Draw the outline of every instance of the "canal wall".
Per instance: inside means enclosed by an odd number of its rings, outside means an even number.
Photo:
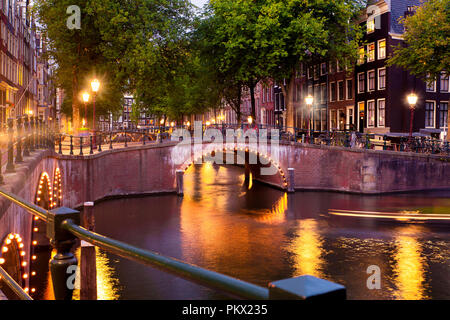
[[[450,189],[450,157],[402,152],[356,149],[325,146],[291,144],[280,146],[280,157],[282,165],[287,173],[287,168],[294,168],[295,190],[321,190],[368,194],[375,194],[444,189]]]

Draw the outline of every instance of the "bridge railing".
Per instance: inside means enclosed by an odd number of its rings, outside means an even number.
[[[72,251],[79,239],[86,241],[104,250],[117,255],[164,271],[185,279],[238,298],[255,300],[278,299],[294,299],[327,298],[346,299],[346,290],[344,286],[325,280],[309,276],[304,276],[272,282],[267,287],[263,287],[171,258],[158,253],[142,249],[88,230],[80,225],[80,212],[75,210],[63,207],[48,211],[41,208],[7,191],[0,189],[0,195],[10,200],[15,204],[23,208],[29,213],[46,222],[46,235],[49,239],[56,252],[49,262],[50,270],[55,299],[60,300],[71,300],[74,287],[68,286],[70,274],[73,266],[77,266],[78,262]],[[28,294],[18,286],[10,276],[6,274],[5,276],[8,286],[12,287],[21,299],[29,299]]]

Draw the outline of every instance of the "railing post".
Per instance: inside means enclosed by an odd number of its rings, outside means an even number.
[[[0,185],[3,185],[4,184],[4,180],[2,171],[1,167],[2,169],[2,151],[0,147]]]
[[[85,241],[81,241],[80,258],[80,300],[97,300],[97,282],[96,261],[95,246]],[[95,202],[85,202],[82,214],[81,222],[84,227],[90,231],[95,231],[95,222],[92,210]]]
[[[27,156],[26,157],[30,156],[29,143],[29,138],[28,140],[29,134],[29,122],[28,115],[24,115],[24,127],[23,125],[24,145],[23,156]]]
[[[17,117],[16,128],[17,143],[16,146],[16,154],[15,163],[19,163],[23,162],[22,151],[22,121],[21,117]]]
[[[181,198],[184,194],[184,180],[183,182],[184,176],[184,171],[182,170],[177,170],[176,173],[176,178],[177,192],[178,196],[181,196]]]
[[[109,149],[112,150],[113,148],[112,133],[111,131],[110,134],[110,144]]]
[[[70,155],[73,155],[74,154],[73,149],[73,137],[71,134],[70,139]]]
[[[60,132],[59,137],[59,144],[58,142],[59,146],[59,151],[58,149],[59,154],[62,154],[62,135]]]
[[[124,146],[125,148],[128,147],[127,140],[127,136],[126,132],[127,134],[126,130],[126,128],[124,132],[125,140],[125,145]]]
[[[102,152],[102,134],[100,131],[99,135],[98,148],[98,152]]]
[[[77,259],[71,252],[71,248],[75,243],[76,237],[69,232],[63,229],[62,225],[64,221],[69,219],[78,225],[80,222],[80,212],[69,208],[62,207],[49,211],[48,213],[46,234],[56,252],[50,262],[50,269],[55,299],[58,300],[71,300],[75,283],[75,273],[77,269]]]
[[[6,168],[6,172],[15,172],[14,163],[14,146],[13,141],[14,137],[13,120],[14,119],[10,118],[8,120],[8,160]]]
[[[346,288],[342,285],[312,276],[309,275],[299,276],[299,277],[276,281],[269,284],[269,300],[288,300],[331,299],[346,300]]]
[[[94,153],[93,150],[93,137],[91,134],[90,139],[90,152],[88,153],[93,154]]]
[[[383,146],[383,150],[387,150],[387,135],[384,135],[383,138],[384,141]]]
[[[291,193],[295,192],[295,172],[294,168],[288,168],[288,192]]]
[[[29,117],[28,118],[28,125],[27,129],[28,133],[28,139],[27,137],[28,143],[27,141],[29,151],[32,152],[35,150],[34,147],[33,134],[34,126],[33,121],[33,117],[31,116]]]
[[[42,148],[42,120],[38,118],[37,119],[37,144],[38,148]]]
[[[83,155],[83,138],[82,136],[78,137],[80,138],[80,142],[79,155]]]

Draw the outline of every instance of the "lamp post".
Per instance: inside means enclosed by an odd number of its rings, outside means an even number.
[[[409,138],[411,141],[412,137],[413,128],[414,110],[418,100],[418,96],[413,92],[407,96],[407,100],[410,107],[410,125]]]
[[[95,120],[95,101],[96,95],[98,91],[100,86],[100,82],[96,79],[94,79],[91,83],[91,87],[93,94],[93,127],[92,129],[94,134],[93,141],[93,145],[94,149],[96,145],[96,139],[95,133],[96,129]]]
[[[85,112],[84,114],[85,116],[83,120],[87,120],[87,104],[89,101],[90,96],[88,92],[84,92],[82,95],[85,108]]]
[[[308,95],[305,99],[305,100],[307,107],[308,111],[307,109],[308,116],[307,135],[309,138],[310,134],[310,130],[311,112],[311,108],[313,104],[314,100],[313,96],[312,95]]]

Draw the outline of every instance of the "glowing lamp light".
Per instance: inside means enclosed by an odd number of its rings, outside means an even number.
[[[418,99],[418,96],[414,93],[412,93],[407,96],[408,105],[409,104],[411,108],[414,108],[417,103]]]
[[[91,83],[91,87],[93,92],[95,93],[98,92],[100,86],[100,82],[96,79],[94,79]]]
[[[247,120],[250,125],[253,123],[253,119],[250,115]]]
[[[82,95],[83,100],[85,103],[89,102],[89,100],[90,96],[88,92],[84,92]]]
[[[28,113],[29,115],[33,115],[33,111],[31,110],[29,110]]]
[[[206,121],[206,125],[209,126],[210,126],[211,122],[210,124],[210,121]]]
[[[313,96],[309,95],[305,98],[306,105],[307,104],[309,106],[311,106],[313,104],[314,100]]]
[[[160,122],[161,125],[164,124],[164,119],[161,119]]]
[[[4,264],[5,263],[5,259],[4,258],[0,258],[0,264]]]

